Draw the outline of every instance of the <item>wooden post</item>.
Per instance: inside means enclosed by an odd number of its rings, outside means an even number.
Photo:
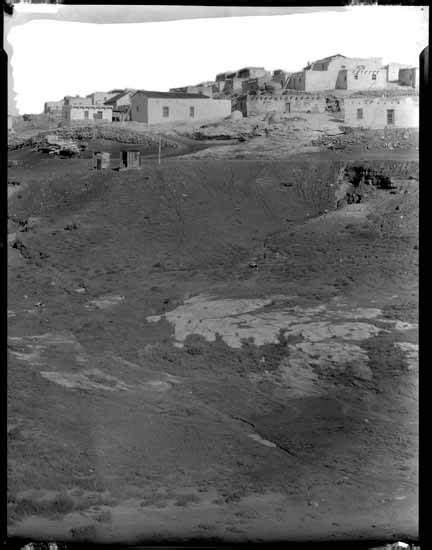
[[[158,160],[158,164],[160,164],[161,158],[161,135],[159,138],[159,145]]]

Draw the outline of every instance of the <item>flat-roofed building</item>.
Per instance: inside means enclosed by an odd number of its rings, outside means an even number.
[[[202,120],[223,118],[231,114],[231,101],[223,99],[213,99],[201,94],[192,94],[176,92],[164,92],[140,90],[134,93],[131,97],[131,120],[150,124],[165,123],[169,122]]]
[[[74,105],[66,104],[63,109],[63,120],[70,122],[74,121],[93,122],[112,122],[112,106],[102,105]]]

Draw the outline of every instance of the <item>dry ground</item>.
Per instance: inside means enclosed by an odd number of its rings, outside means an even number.
[[[169,159],[159,165],[150,159],[141,171],[93,172],[90,159],[59,160],[22,150],[9,156],[23,159],[24,165],[9,169],[9,179],[21,182],[10,192],[9,225],[8,527],[9,534],[41,538],[102,541],[174,538],[241,541],[297,538],[417,538],[417,245],[418,171],[416,162],[370,161],[369,166],[393,176],[394,190],[369,189],[360,203],[334,209],[343,163],[326,160],[288,161]]]

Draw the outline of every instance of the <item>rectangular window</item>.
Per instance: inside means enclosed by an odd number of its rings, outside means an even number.
[[[194,117],[195,115],[195,109],[192,105],[189,110],[189,115],[190,117]]]
[[[103,118],[103,114],[102,111],[98,111],[93,115],[94,119],[101,119]]]
[[[363,119],[363,110],[362,108],[358,108],[357,111],[357,118],[358,120]]]
[[[377,77],[376,73],[373,73],[372,76],[372,80],[376,80],[377,78]]]
[[[354,76],[354,79],[358,80],[358,76],[356,73]]]
[[[169,117],[169,107],[165,106],[163,108],[163,117]]]
[[[87,111],[84,111],[84,117],[85,119],[89,119],[89,111],[85,110]]]
[[[392,108],[391,110],[387,110],[387,124],[390,125],[394,125],[395,121],[395,112]]]

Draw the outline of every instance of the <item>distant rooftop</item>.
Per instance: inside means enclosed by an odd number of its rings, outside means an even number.
[[[103,103],[106,105],[113,105],[122,97],[129,93],[131,93],[131,91],[125,90],[123,90],[110,98]]]
[[[194,93],[172,92],[164,92],[154,91],[138,90],[135,94],[142,94],[148,97],[153,98],[157,98],[190,99],[194,98],[209,99],[209,97],[201,93]]]

